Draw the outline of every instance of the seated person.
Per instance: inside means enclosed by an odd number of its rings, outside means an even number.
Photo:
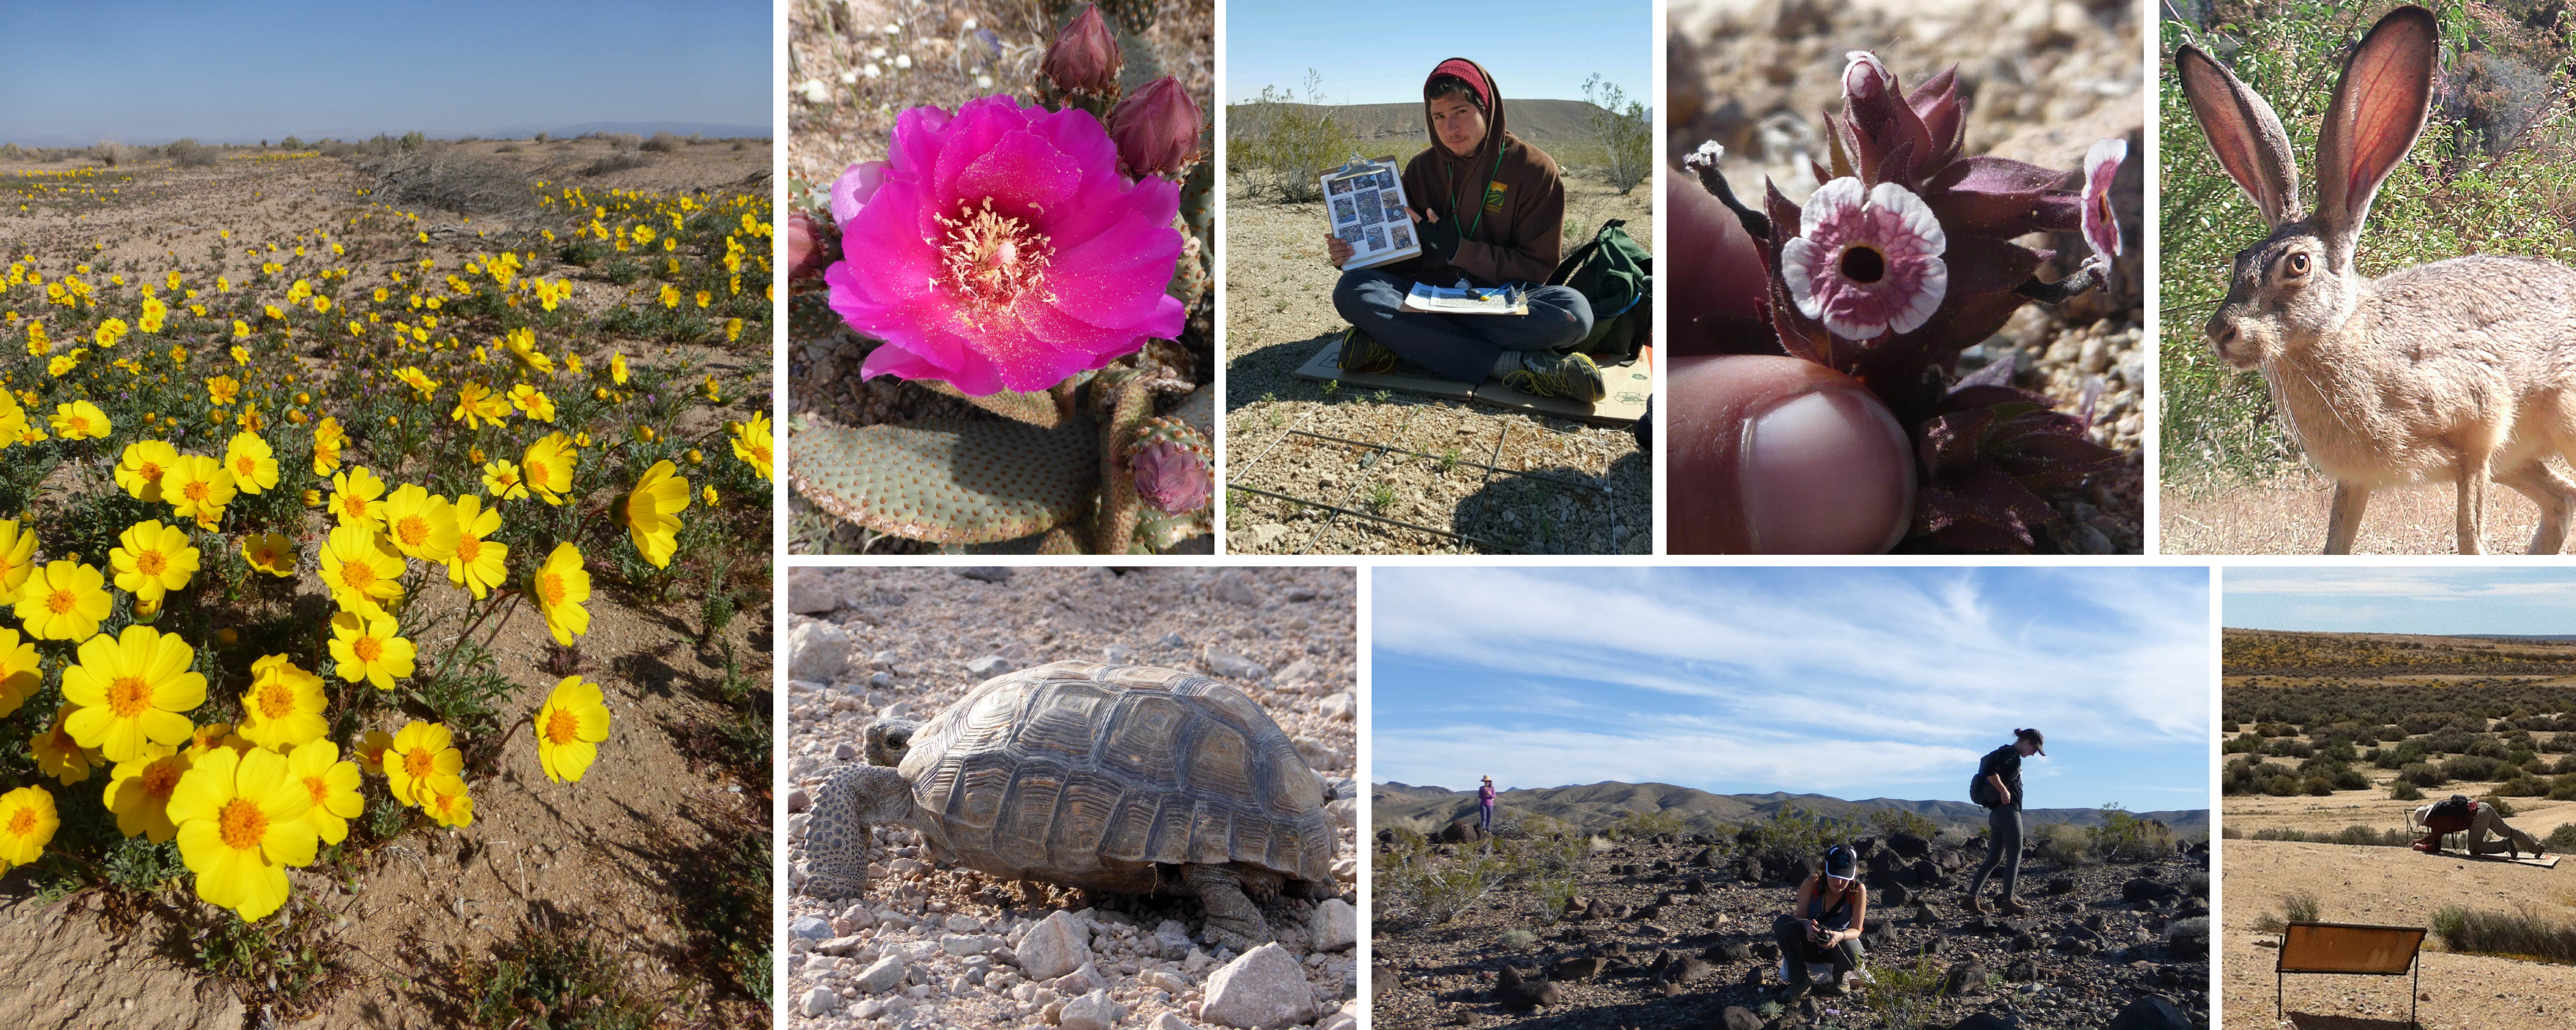
[[[1565,190],[1554,159],[1506,131],[1502,99],[1486,72],[1471,60],[1451,59],[1437,66],[1425,85],[1426,118],[1435,144],[1405,164],[1402,182],[1421,256],[1343,274],[1332,295],[1337,311],[1355,327],[1344,336],[1339,368],[1354,373],[1385,373],[1405,359],[1445,377],[1473,382],[1495,377],[1520,392],[1596,402],[1607,394],[1601,371],[1586,354],[1554,352],[1580,342],[1592,329],[1592,313],[1583,295],[1568,286],[1541,286],[1560,262]],[[1528,294],[1528,315],[1453,315],[1402,311],[1403,300],[1415,282],[1448,287],[1462,278],[1481,288],[1520,283]],[[1328,231],[1327,249],[1336,267],[1351,260],[1352,245]]]
[[[1859,941],[1863,931],[1867,904],[1866,888],[1857,882],[1857,855],[1848,845],[1833,845],[1825,854],[1824,869],[1807,877],[1797,890],[1791,913],[1775,920],[1774,933],[1782,954],[1781,973],[1793,999],[1812,988],[1821,996],[1843,995],[1852,975],[1859,969],[1864,954]],[[1813,985],[1807,974],[1807,964],[1831,963],[1833,976],[1825,985]]]

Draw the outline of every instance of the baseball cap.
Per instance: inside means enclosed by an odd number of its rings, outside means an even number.
[[[2045,757],[2044,738],[2042,732],[2034,728],[2015,729],[2016,739],[2025,739],[2032,743],[2038,755]]]

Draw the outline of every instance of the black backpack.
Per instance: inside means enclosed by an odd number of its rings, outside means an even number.
[[[1603,366],[1626,363],[1651,341],[1652,254],[1623,230],[1624,220],[1610,219],[1596,233],[1595,237],[1564,258],[1548,279],[1547,285],[1567,285],[1583,295],[1590,305],[1594,320],[1590,333],[1571,348],[1594,356]]]
[[[1972,774],[1969,795],[1972,802],[1982,807],[1990,809],[1997,807],[2000,801],[1996,794],[1995,788],[1989,777],[1983,772],[1981,763],[1979,772]]]
[[[2449,798],[2434,805],[2424,822],[2425,829],[2443,833],[2463,832],[2472,825],[2475,803],[2462,794],[2454,794]]]

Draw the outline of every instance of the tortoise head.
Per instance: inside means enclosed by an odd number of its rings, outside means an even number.
[[[893,767],[900,766],[908,752],[909,741],[920,725],[917,721],[902,719],[878,719],[869,724],[865,731],[865,756],[870,765]]]

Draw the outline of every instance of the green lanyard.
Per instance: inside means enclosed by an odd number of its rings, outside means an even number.
[[[1467,224],[1461,234],[1462,239],[1473,239],[1476,229],[1480,226],[1484,206],[1481,202],[1481,195],[1474,219]],[[1453,218],[1457,217],[1457,212],[1460,210],[1454,175],[1451,171],[1451,197]],[[1508,140],[1498,142],[1496,159],[1493,174],[1498,177],[1500,161],[1508,147]]]

